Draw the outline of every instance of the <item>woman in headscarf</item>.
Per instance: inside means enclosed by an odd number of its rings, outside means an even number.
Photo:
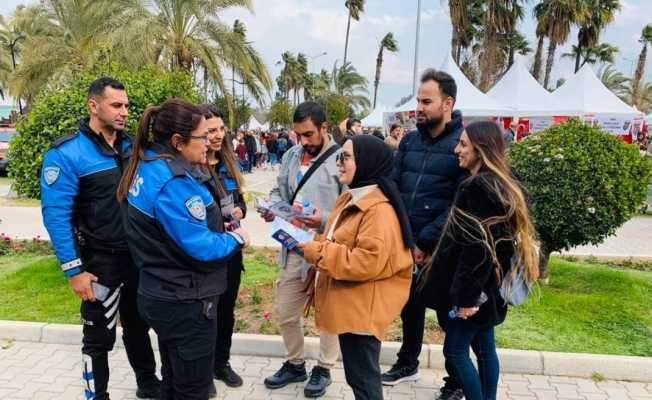
[[[388,328],[408,299],[413,261],[410,249],[414,247],[408,217],[397,188],[389,177],[393,164],[393,152],[385,143],[370,135],[358,135],[346,141],[338,158],[341,183],[350,187],[337,200],[324,230],[325,234],[301,245],[306,260],[315,266],[318,273],[316,281],[315,312],[317,327],[326,332],[338,335],[347,383],[352,387],[356,399],[383,399],[379,360],[381,343]]]

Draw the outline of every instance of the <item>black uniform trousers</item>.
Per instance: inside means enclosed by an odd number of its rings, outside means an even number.
[[[350,333],[339,334],[339,341],[346,381],[352,389],[356,400],[383,400],[383,394],[379,361],[381,346],[381,342],[375,337],[371,335],[362,335]]]
[[[80,311],[83,324],[82,354],[83,358],[83,379],[86,398],[101,400],[109,398],[107,391],[109,376],[108,354],[113,348],[116,337],[116,328],[118,316],[123,330],[123,340],[128,359],[135,373],[138,385],[155,382],[155,360],[148,332],[150,327],[140,318],[137,307],[138,272],[128,252],[109,252],[85,248],[82,252],[85,270],[98,278],[98,283],[111,289],[104,301],[98,299],[94,302],[82,301]]]
[[[157,333],[162,366],[161,367],[162,379],[160,400],[207,400],[209,388],[213,380],[213,360],[215,344],[216,326],[216,304],[218,300],[217,296],[201,300],[182,302],[172,302],[164,301],[138,294],[138,305],[140,313]]]
[[[411,368],[416,368],[420,365],[418,360],[422,348],[425,325],[425,319],[426,307],[420,300],[416,289],[419,280],[418,274],[414,274],[413,277],[408,301],[405,305],[401,313],[402,329],[403,334],[401,347],[398,353],[398,359],[397,364]],[[450,361],[445,361],[445,369],[448,373],[448,377],[444,378],[448,387],[452,389],[462,388],[454,377],[453,368]],[[437,316],[439,324],[444,332],[446,331],[446,324],[448,316],[446,311],[437,311]]]
[[[243,268],[243,258],[241,250],[229,259],[227,266],[227,286],[226,290],[219,298],[217,308],[217,328],[215,352],[214,369],[216,370],[224,368],[229,363],[235,319],[234,311],[240,285]]]

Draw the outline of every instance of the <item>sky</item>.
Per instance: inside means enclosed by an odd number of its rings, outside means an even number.
[[[230,9],[220,16],[221,20],[230,25],[237,18],[245,23],[248,37],[262,56],[275,80],[281,68],[277,63],[284,51],[301,52],[308,56],[310,71],[317,72],[323,68],[331,71],[335,62],[342,63],[347,20],[347,10],[344,6],[344,0],[253,0],[254,13],[241,9]],[[415,44],[417,0],[367,0],[365,11],[359,22],[352,21],[348,58],[363,76],[369,79],[370,98],[373,96],[373,81],[379,42],[386,33],[393,32],[399,44],[400,53],[385,53],[378,98],[378,104],[390,106],[412,92],[413,68]],[[638,41],[643,26],[652,22],[652,0],[620,0],[621,8],[614,21],[602,34],[601,41],[617,46],[619,50],[615,66],[629,77],[633,72],[641,46]],[[419,71],[431,67],[438,68],[450,50],[451,25],[446,0],[422,0],[422,26],[420,44]],[[553,70],[553,83],[559,78],[567,78],[573,74],[574,61],[559,58],[561,54],[570,50],[570,45],[576,42],[577,30],[573,29],[567,44],[557,50],[557,57]],[[526,18],[518,28],[528,39],[531,48],[536,49],[535,22],[532,16],[532,8],[536,1],[531,0],[527,6]],[[34,0],[0,0],[0,14],[9,14],[17,4],[34,3]],[[652,80],[652,67],[648,66],[645,77]],[[528,56],[528,62],[532,63],[533,53]]]

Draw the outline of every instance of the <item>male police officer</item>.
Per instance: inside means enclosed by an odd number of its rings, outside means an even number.
[[[91,117],[81,121],[77,132],[57,140],[44,157],[40,180],[41,188],[42,214],[57,257],[74,293],[81,298],[81,317],[83,322],[82,371],[86,399],[110,399],[107,390],[109,376],[108,353],[114,346],[118,313],[123,327],[123,340],[129,361],[136,374],[139,398],[157,398],[161,385],[155,375],[155,361],[148,333],[149,328],[139,317],[136,304],[137,272],[127,248],[121,209],[116,197],[116,190],[131,150],[131,139],[123,133],[128,115],[128,100],[124,85],[111,78],[103,77],[90,84],[87,101]]]

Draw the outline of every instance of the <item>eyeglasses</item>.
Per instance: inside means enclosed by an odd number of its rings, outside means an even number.
[[[336,157],[336,163],[339,164],[343,163],[351,158],[351,155],[347,154],[343,153],[339,153]]]
[[[205,143],[209,142],[208,141],[208,136],[206,135],[200,136],[196,136],[190,135],[189,138],[194,139],[201,140]]]

